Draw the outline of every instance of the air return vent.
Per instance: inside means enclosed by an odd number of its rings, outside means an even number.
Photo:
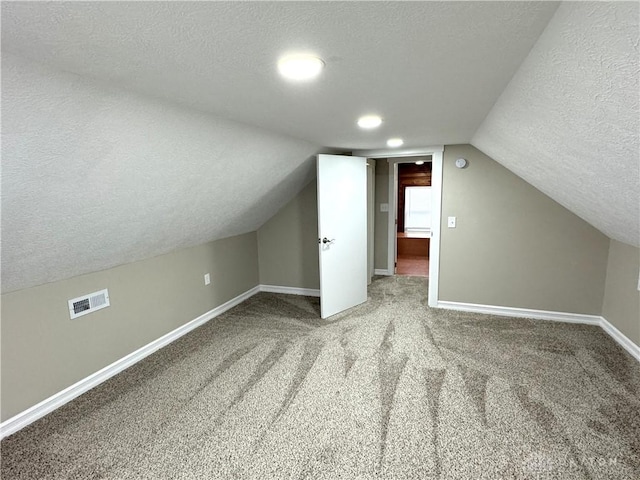
[[[70,316],[71,319],[76,318],[109,306],[109,297],[108,290],[105,289],[100,291],[79,297],[68,301]]]

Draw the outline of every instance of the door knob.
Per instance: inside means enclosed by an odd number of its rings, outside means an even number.
[[[335,239],[331,239],[330,241],[327,237],[325,237],[320,241],[324,244],[329,244],[333,243]]]

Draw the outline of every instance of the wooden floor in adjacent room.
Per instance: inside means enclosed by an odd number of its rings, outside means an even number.
[[[429,261],[428,257],[422,256],[415,256],[406,255],[397,257],[396,274],[399,275],[415,276],[428,277],[429,269]]]

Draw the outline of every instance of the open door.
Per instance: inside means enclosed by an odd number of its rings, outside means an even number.
[[[367,301],[367,173],[366,158],[360,157],[329,155],[317,155],[318,222],[321,317],[326,318]]]

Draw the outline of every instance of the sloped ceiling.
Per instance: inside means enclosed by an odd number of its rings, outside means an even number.
[[[4,292],[108,268],[216,239],[256,230],[307,183],[315,174],[314,154],[319,150],[317,145],[104,86],[73,74],[58,72],[4,53],[2,60],[2,283]]]
[[[313,155],[321,148],[381,148],[389,136],[402,135],[407,147],[468,142],[541,33],[557,4],[528,2],[2,2],[2,289],[9,291],[103,269],[234,234],[255,230],[313,177]],[[319,81],[292,86],[278,77],[275,66],[279,55],[302,50],[322,55],[327,65]],[[384,115],[384,127],[374,132],[359,131],[354,124],[359,115],[374,112]]]
[[[631,245],[640,246],[640,129],[639,2],[572,2],[561,5],[527,58],[473,137],[472,144],[612,238]]]

